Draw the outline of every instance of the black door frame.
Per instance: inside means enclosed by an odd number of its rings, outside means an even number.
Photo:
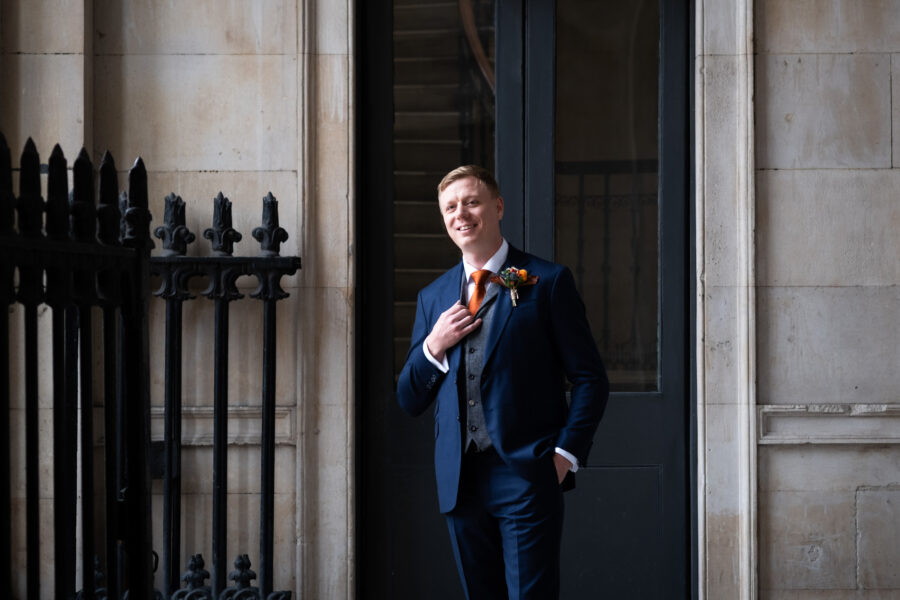
[[[357,597],[366,597],[362,587],[371,576],[388,576],[389,568],[377,546],[386,524],[377,516],[384,513],[378,495],[369,493],[373,485],[379,485],[370,454],[388,447],[381,404],[365,400],[374,396],[391,397],[395,394],[390,346],[393,291],[377,274],[391,273],[393,254],[391,235],[393,186],[392,3],[360,2],[356,8],[356,98],[359,109],[356,130],[357,193],[356,230],[357,283],[355,309],[356,327],[356,531]],[[553,256],[553,203],[515,202],[515,198],[553,198],[555,52],[525,52],[529,44],[554,48],[555,3],[544,0],[498,1],[495,16],[505,27],[496,29],[497,63],[507,67],[497,70],[497,78],[508,78],[502,89],[521,89],[521,94],[497,93],[497,148],[519,148],[496,156],[497,177],[506,200],[503,233],[512,244],[548,258]],[[682,317],[680,332],[667,331],[663,338],[686,358],[678,376],[684,385],[685,453],[688,491],[685,508],[686,552],[690,571],[687,577],[690,597],[698,597],[697,478],[695,331],[695,271],[694,266],[693,93],[694,5],[690,0],[661,0],[660,79],[661,98],[660,107],[660,195],[679,193],[686,199],[686,207],[663,202],[663,211],[680,209],[681,215],[661,214],[662,220],[674,218],[683,225],[660,238],[662,256],[664,245],[679,239],[681,251],[667,266],[662,259],[660,273],[679,278],[680,297],[675,304]],[[518,31],[521,44],[504,43],[504,31]],[[674,171],[666,167],[676,160],[682,166]],[[661,385],[672,379],[661,372]]]

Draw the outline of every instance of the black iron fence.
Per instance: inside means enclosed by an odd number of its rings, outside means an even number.
[[[174,194],[166,198],[165,223],[154,231],[163,243],[162,256],[152,257],[146,169],[139,158],[128,173],[128,190],[119,194],[117,168],[108,152],[103,158],[97,178],[87,153],[82,150],[72,167],[72,187],[69,191],[67,161],[57,145],[47,163],[47,201],[42,200],[40,158],[30,139],[20,158],[18,198],[14,193],[10,149],[0,133],[0,302],[22,305],[24,345],[10,349],[10,318],[0,319],[0,513],[10,517],[0,520],[0,597],[15,597],[14,589],[25,589],[27,598],[125,599],[289,599],[290,591],[273,591],[276,331],[276,301],[287,297],[279,281],[300,269],[300,258],[278,256],[288,233],[278,225],[277,200],[270,194],[263,199],[263,223],[251,233],[262,245],[258,257],[233,257],[233,244],[242,238],[231,223],[231,203],[221,194],[215,199],[213,224],[203,235],[212,242],[213,257],[188,257],[185,250],[195,237],[185,226],[185,203]],[[235,282],[243,274],[257,277],[258,287],[249,295],[263,302],[263,355],[259,585],[247,554],[239,554],[230,569],[226,555],[228,362],[229,303],[243,297]],[[207,277],[210,286],[201,294],[215,302],[214,430],[212,575],[207,571],[201,554],[192,554],[181,577],[181,320],[183,303],[193,299],[187,284],[196,276]],[[162,285],[155,293],[166,301],[165,417],[162,561],[153,553],[150,490],[150,370],[148,313],[151,273],[161,277]],[[39,366],[47,357],[45,336],[38,336],[38,309],[48,305],[53,316],[48,352],[52,365],[52,526],[40,519]],[[14,465],[11,459],[11,364],[22,353],[24,372],[24,457]],[[25,472],[24,510],[25,565],[12,557],[12,521],[22,517],[12,509],[12,471]],[[103,485],[94,485],[93,397],[103,399]],[[41,590],[41,547],[52,531],[54,591]],[[93,352],[102,353],[102,376],[95,373]],[[91,311],[99,306],[103,321],[95,329]],[[103,490],[103,507],[94,507],[94,489]],[[80,553],[82,590],[75,592]],[[161,562],[162,572],[154,590],[154,573]],[[95,178],[99,188],[95,203]]]

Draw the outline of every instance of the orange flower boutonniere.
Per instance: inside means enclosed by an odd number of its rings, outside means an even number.
[[[539,277],[535,275],[529,275],[527,270],[514,267],[509,267],[498,274],[491,277],[490,281],[501,285],[509,290],[512,304],[515,308],[519,296],[517,288],[521,286],[533,285],[537,283]]]

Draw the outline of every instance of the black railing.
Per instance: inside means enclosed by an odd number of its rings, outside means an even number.
[[[139,158],[128,174],[128,191],[119,195],[116,167],[107,152],[99,170],[99,206],[94,205],[94,170],[84,149],[72,167],[73,190],[68,191],[66,159],[57,145],[47,164],[47,203],[41,197],[41,165],[35,145],[29,139],[20,161],[18,199],[13,192],[10,150],[0,133],[0,298],[6,307],[18,302],[23,308],[23,348],[24,378],[25,454],[21,464],[12,465],[10,446],[11,420],[10,319],[0,319],[0,441],[0,512],[10,516],[0,524],[0,597],[14,597],[15,574],[24,573],[26,597],[97,599],[290,599],[290,591],[273,591],[276,331],[276,301],[287,297],[279,281],[300,269],[300,258],[278,256],[288,233],[278,226],[277,201],[270,193],[263,200],[263,224],[252,231],[262,248],[256,257],[232,257],[233,246],[242,236],[231,227],[231,203],[220,193],[215,200],[213,226],[203,232],[212,243],[213,257],[187,257],[186,247],[195,237],[185,226],[185,202],[173,194],[166,198],[165,223],[154,232],[163,242],[162,256],[152,258],[146,170]],[[235,282],[242,275],[256,276],[259,285],[249,296],[263,301],[263,354],[259,587],[250,585],[256,577],[247,554],[239,554],[230,573],[226,557],[228,304],[243,297]],[[207,277],[210,285],[202,294],[215,301],[214,438],[212,577],[206,569],[201,554],[192,555],[181,578],[181,384],[182,304],[192,298],[187,284],[195,276]],[[162,593],[152,588],[157,559],[152,546],[150,486],[149,309],[151,272],[162,278],[156,294],[166,300],[164,489],[162,547]],[[38,374],[43,338],[38,335],[38,309],[43,303],[51,308],[53,483],[53,593],[41,589],[41,544],[47,533],[39,515],[39,473]],[[103,486],[94,484],[94,437],[91,417],[95,386],[93,352],[99,347],[103,354],[102,384],[104,457]],[[25,469],[25,566],[12,559],[12,530],[11,469]],[[95,341],[92,307],[102,308],[101,339]],[[95,511],[92,490],[104,488],[105,510]],[[78,551],[82,555],[82,590],[75,592]],[[81,514],[81,540],[76,539],[76,515]],[[103,546],[95,546],[95,531],[104,532]],[[79,514],[76,474],[80,474],[81,497]],[[105,555],[103,570],[98,555]]]
[[[57,144],[49,158],[46,205],[41,195],[40,160],[34,143],[29,139],[20,160],[18,199],[13,195],[10,150],[0,134],[0,295],[5,307],[17,302],[24,307],[24,353],[26,589],[28,599],[41,598],[40,547],[47,534],[39,515],[39,481],[38,368],[41,357],[38,332],[38,307],[44,303],[53,311],[49,353],[52,358],[53,510],[53,593],[43,595],[66,599],[75,596],[76,558],[77,473],[81,473],[81,554],[90,558],[95,555],[93,491],[93,435],[91,418],[78,418],[78,414],[92,416],[92,340],[91,306],[103,308],[104,391],[106,444],[104,456],[107,498],[104,520],[107,572],[112,574],[107,588],[88,586],[77,595],[82,599],[117,598],[126,584],[132,591],[131,598],[152,597],[152,565],[148,461],[149,435],[149,405],[147,323],[150,242],[146,169],[139,158],[128,174],[128,192],[119,197],[116,170],[108,153],[100,169],[99,207],[95,209],[93,167],[84,149],[72,167],[74,187],[68,192],[66,159]],[[0,385],[3,442],[2,501],[11,524],[9,439],[10,391],[9,356],[3,356],[3,378]],[[10,568],[10,528],[2,529],[3,568]],[[1,319],[0,346],[8,353],[9,318]],[[95,583],[94,560],[84,560],[82,580]],[[3,597],[14,597],[11,575],[3,574]],[[80,432],[82,452],[76,447]],[[16,230],[13,206],[19,218]]]
[[[287,233],[278,223],[277,201],[270,193],[263,200],[263,223],[251,233],[261,245],[260,255],[255,257],[232,257],[234,244],[243,238],[232,226],[231,202],[220,193],[214,200],[213,226],[202,233],[211,243],[214,256],[190,257],[185,255],[187,247],[196,237],[185,227],[185,205],[180,197],[170,194],[165,200],[165,224],[154,231],[163,242],[163,255],[150,260],[152,271],[162,277],[162,286],[154,293],[166,300],[166,369],[163,554],[163,580],[167,595],[176,598],[246,598],[289,599],[290,592],[273,592],[276,333],[276,302],[289,295],[280,287],[281,276],[294,274],[300,267],[300,258],[279,256],[279,245],[287,239]],[[256,578],[246,554],[239,555],[229,576],[235,583],[235,588],[226,588],[227,476],[229,303],[244,297],[237,289],[236,280],[243,275],[255,275],[259,284],[250,297],[263,301],[261,481],[259,588],[250,586],[250,581]],[[191,557],[188,572],[180,579],[196,586],[192,595],[172,595],[179,588],[181,501],[181,392],[182,304],[192,298],[188,288],[190,279],[197,276],[206,277],[210,284],[201,294],[214,301],[214,401],[212,587],[202,586],[204,559],[198,554]]]

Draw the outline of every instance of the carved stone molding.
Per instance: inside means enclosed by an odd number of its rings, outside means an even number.
[[[228,445],[259,445],[261,438],[261,407],[228,407]],[[182,446],[213,446],[213,407],[182,407]],[[277,445],[292,445],[296,443],[295,426],[295,409],[287,407],[275,407],[275,440]],[[151,441],[162,441],[164,434],[164,407],[151,407]]]
[[[900,404],[815,404],[811,405],[758,405],[758,443],[766,445],[823,444],[900,444]]]

